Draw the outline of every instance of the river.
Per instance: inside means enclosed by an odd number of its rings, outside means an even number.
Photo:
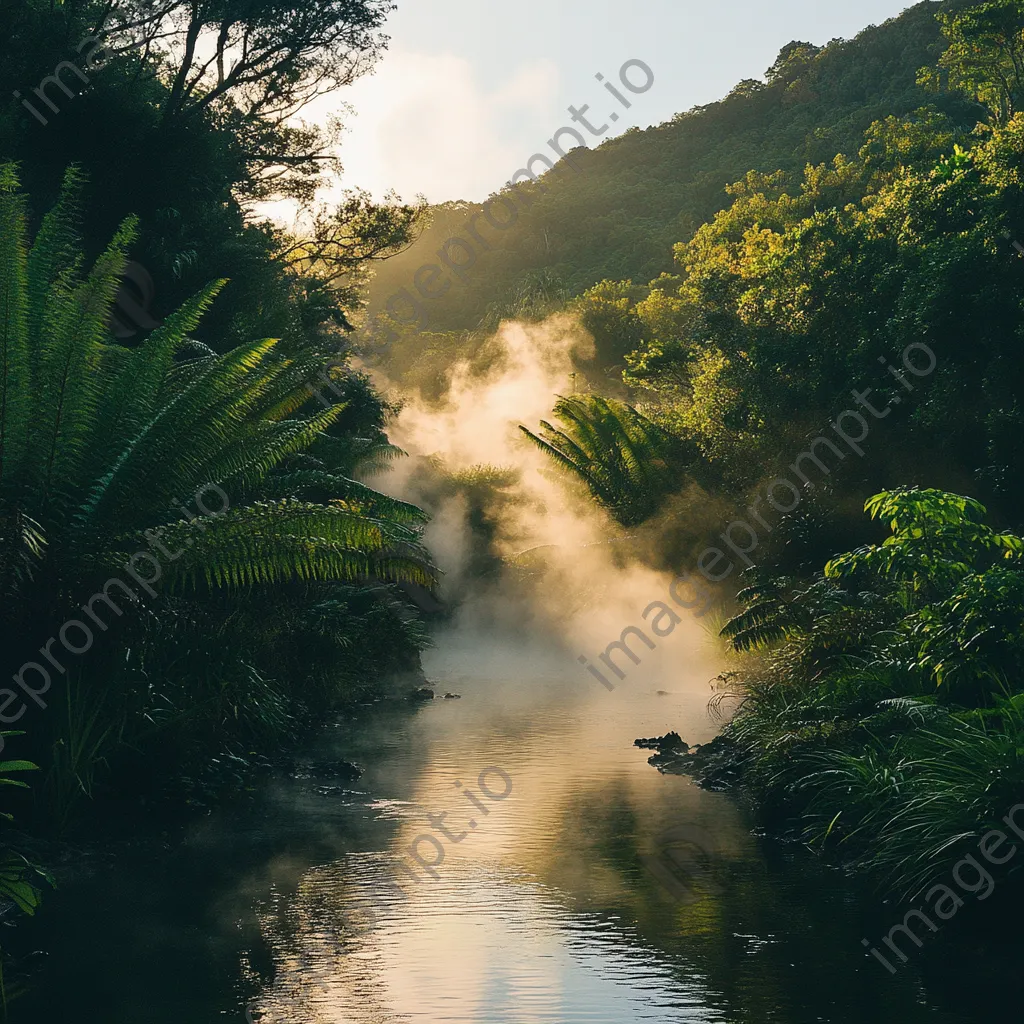
[[[805,850],[757,838],[735,799],[656,772],[632,740],[674,727],[702,739],[714,733],[703,692],[691,687],[660,695],[650,684],[607,691],[586,681],[563,649],[529,647],[514,633],[440,636],[424,667],[439,690],[462,694],[416,706],[384,702],[327,729],[294,763],[261,783],[251,799],[220,807],[174,834],[141,836],[95,856],[52,896],[34,927],[38,965],[29,991],[12,1003],[12,1020],[44,1024],[207,1024],[250,1021],[287,1024],[424,1022],[628,1024],[632,1022],[948,1022],[987,1019],[937,1005],[912,963],[893,979],[864,953],[860,937],[879,933],[887,916],[877,899],[816,862]],[[338,773],[343,759],[366,766],[358,781]]]

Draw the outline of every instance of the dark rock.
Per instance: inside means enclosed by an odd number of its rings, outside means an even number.
[[[434,691],[428,687],[421,687],[412,691],[409,696],[409,699],[415,701],[424,701],[433,700],[435,696]]]
[[[742,771],[742,753],[734,741],[721,734],[708,743],[691,748],[660,751],[647,760],[662,773],[688,775],[703,788],[712,791],[724,791],[736,787],[740,782]]]
[[[358,765],[354,763],[342,760],[337,763],[336,772],[337,776],[354,780],[360,778],[363,773],[364,769]]]
[[[684,753],[689,752],[689,745],[673,730],[662,737],[639,739],[635,740],[634,745],[642,749],[654,749],[660,752],[679,751]]]
[[[443,699],[449,700],[452,699],[461,699],[461,695],[455,693],[447,692],[443,695]]]

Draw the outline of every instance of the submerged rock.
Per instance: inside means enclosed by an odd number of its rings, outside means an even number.
[[[461,695],[455,693],[447,692],[443,695],[443,699],[449,700],[452,699],[461,699]]]

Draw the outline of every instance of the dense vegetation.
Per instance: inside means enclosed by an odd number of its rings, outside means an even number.
[[[806,165],[831,161],[838,152],[854,158],[870,125],[889,116],[904,117],[931,101],[956,125],[969,129],[977,119],[977,106],[955,91],[935,96],[917,82],[918,68],[934,65],[945,46],[935,18],[936,3],[923,2],[881,26],[870,28],[850,41],[836,40],[824,47],[796,41],[785,47],[763,81],[743,81],[723,100],[679,114],[669,122],[648,130],[633,129],[593,150],[576,149],[540,180],[544,188],[520,186],[518,222],[505,231],[495,231],[480,219],[474,225],[488,245],[447,293],[424,304],[430,322],[420,327],[435,332],[472,331],[500,316],[529,314],[608,279],[647,282],[672,269],[671,246],[690,236],[729,202],[724,189],[751,170],[799,175]],[[481,209],[480,204],[460,202],[433,207],[431,225],[408,251],[384,266],[371,284],[370,307],[382,311],[389,297],[404,287],[412,289],[416,268],[436,261],[436,251],[452,235],[468,238],[466,225]]]
[[[795,821],[805,841],[879,872],[903,897],[914,897],[935,880],[938,865],[1001,821],[1024,794],[1024,687],[1020,684],[1024,657],[1024,539],[985,526],[986,509],[973,499],[935,490],[904,489],[872,496],[866,510],[891,529],[888,539],[833,558],[814,578],[791,579],[762,571],[738,597],[747,606],[723,630],[737,650],[765,652],[723,737],[700,760],[707,779],[741,781],[758,797],[764,812]]]
[[[645,286],[608,280],[586,291],[574,306],[604,352],[623,352],[623,386],[645,414],[691,452],[691,471],[713,474],[740,497],[769,472],[783,467],[846,408],[858,408],[855,392],[868,395],[873,429],[886,432],[885,444],[858,461],[827,453],[820,483],[866,486],[890,484],[901,475],[930,473],[944,483],[967,484],[1010,512],[1024,496],[1016,471],[1023,428],[1019,397],[1022,379],[1020,262],[1014,243],[1022,231],[1021,172],[1024,162],[1024,118],[1000,114],[1007,104],[996,96],[987,117],[968,133],[933,105],[871,124],[856,155],[806,167],[801,174],[751,172],[728,189],[733,203],[675,248],[676,269]],[[998,78],[998,44],[992,42],[992,76]],[[996,4],[1021,18],[1021,4]],[[953,19],[947,32],[963,31],[962,21]]]
[[[809,841],[878,869],[901,891],[916,892],[959,841],[998,819],[1024,791],[1020,767],[1024,599],[1022,524],[1024,223],[1024,1],[924,3],[849,42],[789,44],[763,82],[743,81],[729,97],[646,132],[631,131],[523,191],[528,210],[430,310],[429,332],[405,328],[380,358],[410,388],[438,397],[457,357],[495,358],[486,334],[502,319],[570,311],[595,338],[595,358],[579,366],[582,389],[523,432],[623,527],[663,530],[672,494],[701,487],[745,516],[751,494],[809,449],[819,473],[761,537],[757,571],[739,584],[742,609],[724,630],[744,660],[739,709],[722,740],[697,760],[709,779],[740,782]],[[351,335],[374,261],[387,259],[368,300],[375,313],[480,207],[447,203],[411,248],[422,210],[353,193],[333,209],[315,208],[316,187],[332,169],[332,136],[293,119],[312,97],[356,78],[381,54],[388,1],[142,0],[115,11],[105,0],[29,0],[0,7],[6,101],[0,115],[0,659],[15,688],[0,691],[0,779],[17,827],[52,833],[80,827],[97,805],[202,797],[267,749],[389,671],[413,670],[427,635],[408,598],[436,579],[419,537],[426,513],[370,489],[363,476],[398,452],[386,440],[391,407],[350,364]],[[461,474],[427,468],[421,491],[463,495],[480,534],[494,535],[493,497],[509,501],[515,475],[489,466]],[[29,912],[42,884],[12,826],[4,838],[0,891]],[[135,257],[155,284],[145,321],[113,336],[128,261]],[[261,221],[253,204],[277,197],[307,205],[304,235]],[[872,432],[863,453],[833,445],[837,417],[853,408]],[[860,508],[866,507],[892,534],[863,536]],[[878,542],[832,558],[851,536]],[[472,572],[493,571],[491,552],[472,560]],[[78,56],[88,81],[65,65]]]
[[[318,92],[343,85],[371,67],[387,41],[380,31],[390,3],[333,0],[300,9],[286,2],[200,4],[179,0],[113,6],[100,0],[29,0],[0,7],[5,49],[0,135],[0,659],[7,688],[0,692],[5,816],[14,820],[2,842],[0,891],[29,912],[39,900],[38,878],[25,856],[40,835],[64,835],[88,825],[100,809],[201,802],[244,779],[252,762],[346,702],[375,693],[388,673],[415,673],[427,632],[408,593],[432,588],[436,576],[419,538],[426,514],[361,482],[399,453],[385,436],[391,407],[349,363],[347,330],[369,267],[408,244],[419,212],[394,201],[379,206],[356,192],[330,210],[312,206],[315,187],[332,167],[330,136],[291,119]],[[310,208],[305,233],[292,235],[257,218],[254,201],[297,198]]]
[[[685,475],[734,500],[736,519],[762,523],[750,571],[739,561],[723,575],[742,607],[723,632],[744,656],[729,680],[739,708],[719,742],[681,763],[714,783],[744,784],[774,823],[786,822],[804,840],[871,869],[902,895],[916,894],[959,851],[1024,799],[1020,762],[1024,697],[1024,589],[1021,462],[1024,439],[1024,280],[1019,239],[1024,231],[1023,2],[997,0],[981,5],[942,5],[938,20],[944,44],[916,75],[930,102],[874,121],[856,149],[800,170],[756,168],[728,188],[732,203],[674,247],[676,267],[647,286],[608,280],[588,289],[574,305],[612,363],[621,358],[625,392],[640,409],[587,396],[558,406],[566,430],[544,425],[536,441],[625,525],[651,518],[669,493],[659,472],[638,473],[635,457],[656,468],[672,455],[686,464]],[[758,521],[754,493],[800,469],[798,496]],[[863,448],[843,445],[836,425],[844,416],[863,425]],[[874,519],[889,526],[889,536],[858,521],[863,502]],[[936,10],[927,4],[900,19],[906,28]],[[977,111],[977,125],[959,120],[965,100]],[[614,497],[619,481],[631,500]]]
[[[387,0],[326,0],[306,9],[287,0],[211,3],[188,0],[136,0],[118,5],[102,0],[21,0],[0,5],[0,33],[5,41],[0,112],[0,160],[17,161],[33,203],[29,216],[35,223],[56,200],[66,168],[76,164],[84,173],[82,234],[87,254],[95,257],[127,216],[137,217],[138,237],[131,254],[154,279],[153,315],[163,317],[214,279],[229,281],[196,335],[221,352],[260,336],[334,349],[344,342],[344,329],[370,265],[407,245],[417,210],[400,204],[375,205],[357,191],[329,209],[316,205],[315,190],[336,170],[335,133],[312,126],[298,128],[292,117],[314,96],[352,81],[373,66],[387,44],[381,28],[393,5]],[[296,237],[253,214],[253,203],[286,197],[308,209],[309,231]]]

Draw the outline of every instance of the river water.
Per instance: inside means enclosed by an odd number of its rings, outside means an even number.
[[[35,927],[38,966],[30,989],[12,1004],[12,1020],[40,1024],[206,1024],[249,1021],[295,1024],[423,1022],[628,1024],[632,1022],[948,1022],[987,1019],[936,1003],[911,964],[893,979],[863,952],[861,936],[879,934],[892,912],[799,849],[757,838],[732,797],[701,791],[685,778],[660,775],[631,741],[676,727],[698,740],[714,733],[705,691],[692,687],[661,695],[652,685],[622,686],[612,693],[589,684],[563,649],[526,649],[522,636],[484,633],[442,636],[424,666],[439,690],[462,694],[411,708],[386,702],[329,729],[288,769],[263,782],[250,800],[215,810],[179,835],[140,837],[91,862],[51,897]],[[355,782],[337,772],[342,759],[366,766]]]

